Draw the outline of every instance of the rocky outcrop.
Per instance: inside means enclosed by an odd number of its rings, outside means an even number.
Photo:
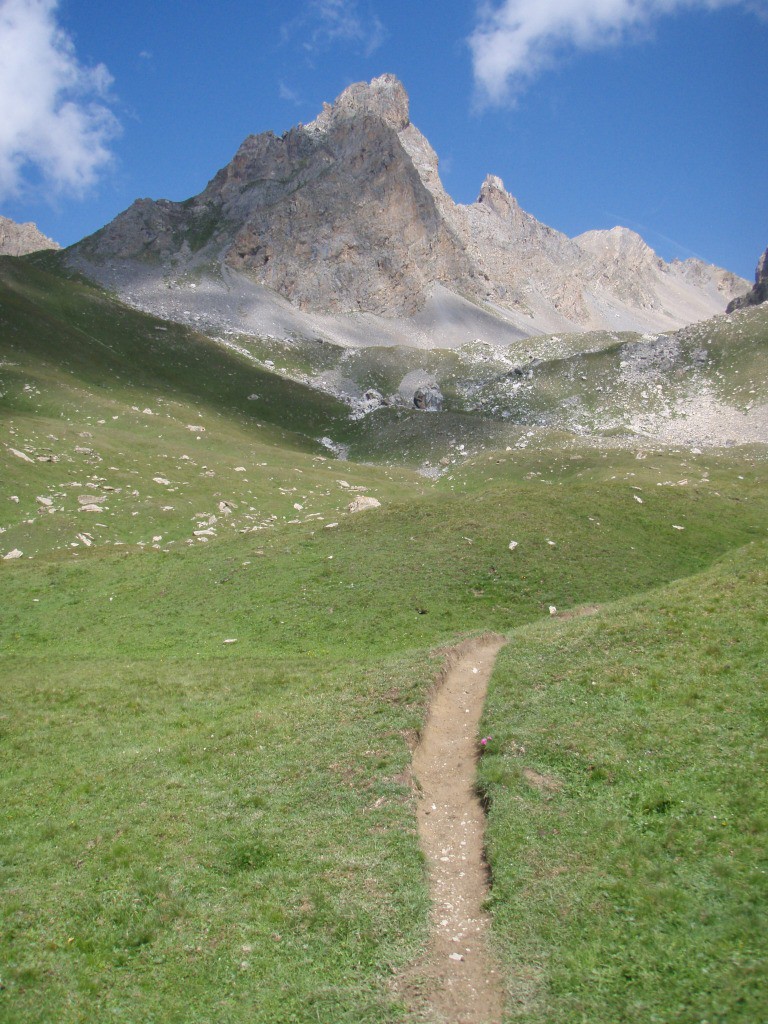
[[[666,330],[713,314],[748,285],[733,275],[704,265],[666,264],[634,233],[621,228],[569,238],[526,213],[497,176],[487,177],[474,204],[457,205],[443,189],[433,148],[409,120],[408,94],[393,75],[350,86],[310,124],[297,126],[279,137],[269,132],[247,138],[233,159],[199,195],[183,203],[141,199],[111,223],[67,253],[71,264],[131,298],[128,282],[142,276],[142,303],[160,312],[158,302],[191,272],[208,277],[206,316],[226,293],[234,295],[242,281],[265,289],[263,303],[282,297],[298,313],[399,319],[401,335],[417,328],[429,343],[442,344],[446,332],[467,341],[499,324],[517,336],[556,331],[597,329]],[[332,337],[339,323],[324,326]]]
[[[354,499],[347,507],[348,512],[355,513],[381,507],[381,502],[377,499],[370,496],[361,495]]]
[[[758,262],[755,275],[755,284],[747,294],[731,301],[726,308],[726,312],[730,313],[737,309],[753,305],[757,305],[768,301],[768,247],[761,256]]]
[[[19,224],[0,215],[0,255],[21,256],[38,251],[52,249],[57,250],[61,247],[54,241],[42,234],[34,223],[28,222]]]

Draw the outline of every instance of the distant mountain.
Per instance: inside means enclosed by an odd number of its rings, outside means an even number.
[[[30,222],[20,224],[0,215],[0,255],[19,256],[38,251],[52,249],[57,250],[61,248],[59,244],[42,234],[34,223]]]
[[[755,274],[755,283],[751,289],[746,295],[732,299],[727,308],[728,313],[732,312],[737,309],[752,305],[758,305],[768,301],[768,247],[761,256],[758,262]]]
[[[665,263],[635,233],[623,228],[590,232],[571,239],[525,213],[497,176],[487,177],[474,204],[454,204],[439,180],[437,155],[409,119],[409,101],[403,85],[391,74],[350,86],[310,124],[295,127],[279,138],[270,132],[247,138],[233,159],[199,195],[184,202],[139,200],[104,228],[67,251],[69,263],[143,308],[212,329],[277,334],[288,331],[354,343],[404,343],[451,346],[476,338],[502,343],[533,334],[602,329],[664,331],[710,316],[748,288],[748,281],[697,260]]]

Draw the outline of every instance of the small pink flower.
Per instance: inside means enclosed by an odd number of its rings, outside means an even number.
[[[481,739],[481,742],[480,740],[482,746],[486,746],[488,743],[492,738],[493,737],[489,736]]]

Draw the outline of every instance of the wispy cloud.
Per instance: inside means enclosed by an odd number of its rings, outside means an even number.
[[[301,37],[303,49],[311,53],[328,49],[337,44],[353,45],[368,56],[381,46],[386,37],[386,31],[383,24],[373,9],[367,4],[363,5],[357,0],[307,0],[302,13],[283,27],[284,38]]]
[[[652,247],[658,246],[660,241],[679,259],[695,258],[703,262],[712,262],[700,254],[648,224],[635,221],[629,216],[609,211],[601,211],[608,222],[629,228],[640,234],[645,242]]]
[[[280,80],[278,87],[279,98],[297,105],[301,103],[301,97],[299,93],[284,82]]]
[[[0,0],[0,197],[19,195],[28,190],[30,178],[39,181],[51,193],[67,192],[82,195],[94,185],[100,173],[111,160],[110,142],[119,131],[119,124],[107,104],[112,79],[104,64],[86,68],[78,59],[72,39],[58,24],[56,14],[58,0]]]
[[[576,50],[588,51],[617,45],[626,40],[631,32],[646,28],[664,15],[687,9],[712,9],[738,5],[757,12],[768,12],[767,0],[504,0],[500,3],[484,0],[480,3],[477,25],[469,39],[476,82],[483,101],[498,104],[517,94],[536,76]]]

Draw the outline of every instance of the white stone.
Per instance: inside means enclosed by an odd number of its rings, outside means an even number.
[[[15,456],[20,459],[29,463],[33,463],[34,460],[24,453],[14,448],[7,449]]]
[[[377,508],[381,506],[381,503],[375,498],[368,496],[361,495],[348,505],[348,511],[351,513],[355,513],[366,510]]]

